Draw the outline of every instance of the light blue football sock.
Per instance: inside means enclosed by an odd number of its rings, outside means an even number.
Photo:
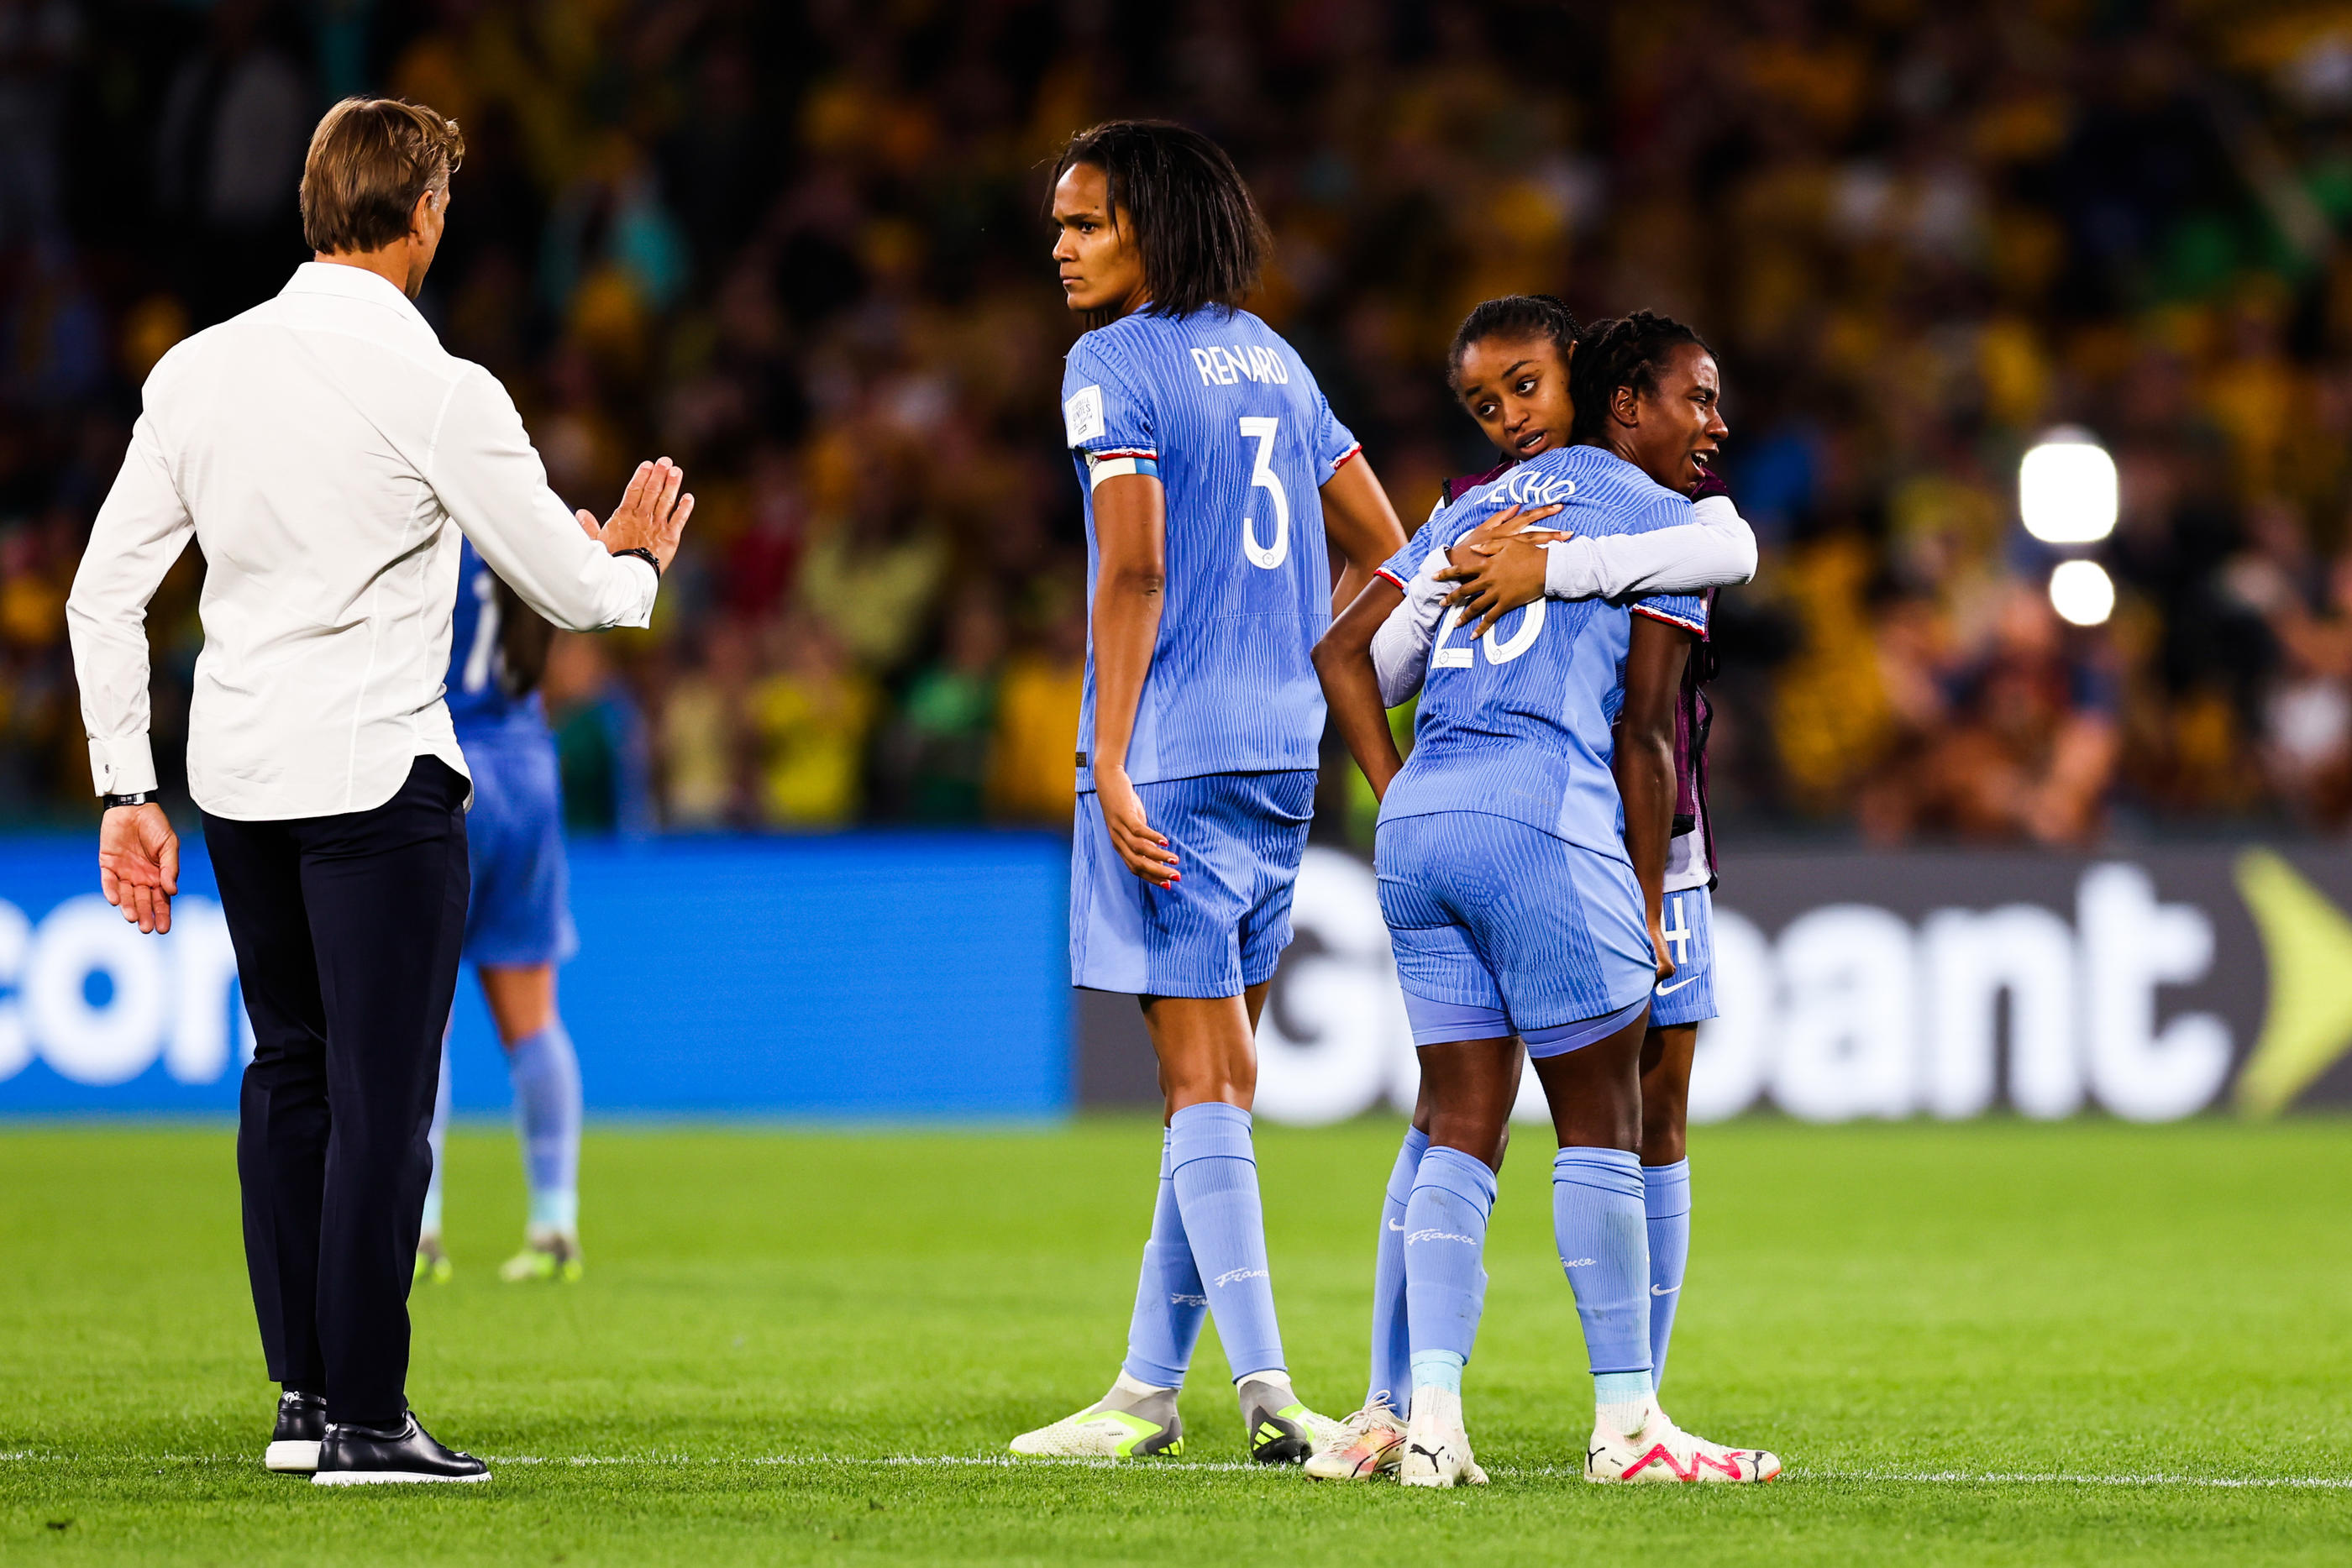
[[[1670,1165],[1643,1167],[1643,1196],[1650,1271],[1650,1334],[1653,1384],[1661,1387],[1676,1310],[1685,1279],[1689,1241],[1691,1204],[1689,1166],[1686,1158]]]
[[[1429,1146],[1428,1134],[1408,1125],[1386,1188],[1375,1255],[1370,1375],[1366,1405],[1385,1393],[1399,1410],[1407,1405],[1411,1374],[1406,1291],[1404,1218],[1422,1158]]]
[[[1454,1359],[1454,1374],[1450,1391],[1459,1393],[1459,1369],[1470,1357],[1482,1314],[1486,1281],[1482,1257],[1496,1188],[1495,1174],[1479,1159],[1452,1147],[1432,1146],[1421,1161],[1404,1221],[1409,1329],[1415,1386],[1422,1385],[1424,1358],[1437,1352]]]
[[[1412,1388],[1433,1387],[1460,1396],[1463,1372],[1466,1363],[1463,1356],[1452,1351],[1433,1350],[1415,1353],[1411,1358],[1410,1364]]]
[[[1146,1246],[1131,1321],[1124,1369],[1130,1377],[1156,1387],[1181,1386],[1207,1309],[1207,1299],[1184,1228],[1172,1177],[1171,1145],[1172,1134],[1164,1131],[1151,1232]]]
[[[1198,1273],[1235,1381],[1265,1372],[1286,1373],[1271,1284],[1248,1112],[1229,1103],[1205,1103],[1178,1111],[1169,1122],[1172,1184]]]
[[[508,1061],[530,1197],[529,1228],[533,1231],[552,1230],[572,1236],[577,1229],[577,1173],[583,1116],[583,1093],[577,1055],[560,1018],[509,1047]]]
[[[443,1228],[443,1176],[447,1130],[451,1113],[451,1077],[446,1030],[441,1051],[435,1106],[428,1132],[432,1167],[424,1204],[420,1235],[437,1236]]]
[[[1638,1155],[1632,1151],[1594,1147],[1559,1149],[1553,1165],[1555,1237],[1562,1267],[1571,1286],[1586,1342],[1591,1369],[1596,1376],[1650,1371],[1648,1246],[1643,1206],[1643,1186]]]
[[[1655,1395],[1650,1374],[1643,1371],[1595,1375],[1596,1425],[1627,1437],[1644,1426]]]

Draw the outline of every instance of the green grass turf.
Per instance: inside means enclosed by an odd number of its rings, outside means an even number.
[[[1231,1562],[1553,1560],[1600,1551],[1624,1562],[2344,1562],[2352,1557],[2352,1266],[2345,1244],[2352,1151],[2346,1124],[1803,1128],[1765,1121],[1699,1132],[1695,1261],[1667,1385],[1670,1407],[1694,1431],[1780,1451],[1788,1475],[1769,1489],[1596,1489],[1575,1479],[1591,1397],[1575,1318],[1551,1250],[1546,1150],[1532,1129],[1507,1169],[1490,1249],[1489,1314],[1466,1387],[1474,1433],[1496,1484],[1475,1493],[1311,1485],[1294,1473],[1143,1464],[1115,1469],[887,1464],[891,1456],[993,1456],[1009,1436],[1095,1397],[1119,1356],[1158,1144],[1147,1122],[1107,1120],[1046,1133],[887,1134],[597,1130],[584,1159],[588,1278],[577,1287],[503,1287],[494,1270],[515,1239],[521,1195],[510,1136],[485,1127],[453,1139],[448,1210],[457,1281],[418,1291],[412,1399],[442,1437],[503,1460],[484,1488],[319,1490],[259,1470],[269,1411],[241,1269],[230,1134],[225,1130],[0,1129],[0,1562],[555,1563],[836,1560]],[[1298,1387],[1335,1414],[1360,1396],[1370,1239],[1393,1126],[1260,1134],[1276,1275]],[[1189,1464],[1237,1458],[1240,1427],[1213,1341],[1185,1398]],[[2197,1486],[2155,1477],[2333,1481],[2337,1485]]]

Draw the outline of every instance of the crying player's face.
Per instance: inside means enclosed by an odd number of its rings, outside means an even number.
[[[1146,290],[1140,250],[1126,212],[1112,213],[1106,172],[1097,165],[1082,162],[1071,165],[1056,183],[1052,214],[1058,236],[1053,252],[1068,308],[1074,311],[1129,310],[1146,301]]]

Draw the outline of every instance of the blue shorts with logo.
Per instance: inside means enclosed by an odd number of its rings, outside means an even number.
[[[543,730],[503,730],[458,736],[474,784],[474,803],[466,821],[472,884],[463,956],[480,967],[528,967],[563,962],[577,951],[577,936],[568,906],[568,870],[562,834],[560,775],[553,739]]]
[[[1318,777],[1313,770],[1208,775],[1136,786],[1148,821],[1177,854],[1180,880],[1164,891],[1129,872],[1110,841],[1097,794],[1087,789],[1077,796],[1073,839],[1070,924],[1071,981],[1080,988],[1145,996],[1208,998],[1232,997],[1271,977],[1290,938],[1292,893],[1305,848]]]
[[[1652,1027],[1670,1027],[1700,1023],[1717,1017],[1711,892],[1704,886],[1664,894],[1662,912],[1666,955],[1675,964],[1675,974],[1654,985],[1650,1018]]]
[[[1604,1037],[1636,1018],[1654,979],[1642,896],[1630,865],[1514,820],[1477,811],[1445,811],[1381,822],[1375,854],[1380,894],[1417,1045],[1518,1033],[1536,1055],[1558,1054]]]

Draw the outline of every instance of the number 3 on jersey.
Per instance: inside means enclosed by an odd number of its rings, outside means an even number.
[[[1283,482],[1270,465],[1280,423],[1275,416],[1250,416],[1238,418],[1240,435],[1256,444],[1251,479],[1252,488],[1266,490],[1271,498],[1274,514],[1274,538],[1271,546],[1262,547],[1257,542],[1254,520],[1245,508],[1242,529],[1242,545],[1244,557],[1255,566],[1267,570],[1278,569],[1286,560],[1290,520],[1288,498]]]

